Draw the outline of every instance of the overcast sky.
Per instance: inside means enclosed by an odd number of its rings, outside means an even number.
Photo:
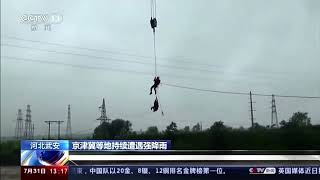
[[[26,104],[31,104],[32,120],[35,124],[35,135],[46,135],[47,131],[45,120],[67,120],[67,105],[71,103],[72,115],[72,132],[90,132],[100,123],[95,119],[100,116],[98,107],[102,104],[102,98],[106,98],[107,114],[110,118],[123,118],[131,121],[135,130],[144,130],[149,126],[158,126],[161,130],[173,120],[181,128],[187,125],[191,126],[201,121],[205,129],[217,121],[222,120],[227,125],[235,127],[250,127],[248,96],[226,95],[182,89],[162,85],[159,90],[161,103],[165,116],[149,111],[155,97],[149,95],[149,88],[152,84],[154,71],[152,31],[149,24],[150,14],[150,0],[90,0],[85,1],[71,0],[66,1],[36,0],[1,0],[1,134],[7,136],[14,135],[17,110],[22,108],[25,117]],[[207,89],[258,93],[292,95],[320,96],[320,1],[315,0],[157,0],[158,29],[156,33],[156,41],[158,60],[158,74],[164,83]],[[296,111],[308,112],[314,124],[320,124],[320,100],[276,98],[279,121],[287,119]],[[20,19],[23,14],[49,14],[58,13],[63,16],[63,23],[52,25],[51,31],[44,31],[41,24],[38,31],[31,31],[30,25],[20,23]],[[271,113],[271,99],[267,97],[254,97],[255,121],[263,125],[270,125]],[[11,37],[28,40],[49,42],[95,49],[102,49],[105,51],[95,51],[20,40]],[[82,65],[81,69],[73,65]],[[66,124],[62,126],[64,133]],[[78,56],[69,54],[83,54]],[[20,47],[33,47],[28,49]]]

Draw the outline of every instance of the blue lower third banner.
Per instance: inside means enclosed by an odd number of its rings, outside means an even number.
[[[21,141],[21,166],[63,166],[67,164],[69,156],[69,142],[66,140],[23,140],[25,141]]]
[[[107,177],[115,180],[118,179],[128,179],[137,177],[141,178],[142,177],[148,179],[148,178],[157,179],[192,179],[196,177],[196,179],[212,179],[213,175],[217,179],[225,177],[243,176],[250,177],[259,177],[257,176],[266,177],[291,177],[298,177],[300,178],[306,176],[311,177],[315,177],[320,178],[320,166],[306,166],[284,167],[274,166],[265,167],[259,166],[260,167],[255,167],[227,166],[222,167],[216,166],[174,166],[169,166],[69,166],[69,179],[72,180],[81,179],[79,180],[92,179],[99,180],[106,179]]]
[[[165,140],[75,140],[71,141],[67,140],[21,140],[21,166],[63,166],[67,164],[69,157],[69,151],[158,151],[169,150],[171,147],[171,141]]]

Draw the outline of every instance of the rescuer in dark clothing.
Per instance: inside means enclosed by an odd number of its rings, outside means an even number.
[[[150,23],[151,27],[155,33],[155,29],[157,26],[157,22],[156,18],[152,18],[151,16]]]
[[[152,93],[152,89],[154,89],[156,95],[156,92],[157,94],[156,89],[159,85],[161,81],[160,80],[159,76],[154,78],[154,83],[150,88],[150,96]]]
[[[159,106],[158,100],[156,96],[156,98],[154,102],[154,105],[155,106],[151,107],[151,111],[152,109],[154,113],[155,112],[158,110]]]

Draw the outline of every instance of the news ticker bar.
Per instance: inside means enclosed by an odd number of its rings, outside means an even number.
[[[170,153],[171,141],[163,140],[71,140],[73,141],[65,140],[23,140],[21,143],[21,166],[65,166],[69,161],[106,162],[122,162],[135,161],[144,162],[157,161],[161,162],[188,161],[200,161],[204,162],[215,161],[313,161],[320,162],[320,155],[315,154],[305,155],[216,155],[190,154],[162,154],[165,153]],[[117,154],[122,152],[127,154]],[[147,154],[149,153],[159,153],[157,154]]]
[[[69,160],[74,161],[106,161],[104,162],[111,161],[165,161],[169,162],[170,161],[316,161],[320,162],[320,155],[69,155]]]
[[[115,175],[178,175],[214,175],[212,176],[221,175],[251,175],[258,174],[281,175],[320,175],[320,166],[201,166],[203,165],[191,166],[181,165],[167,166],[162,166],[69,166],[69,174],[74,175],[85,175],[92,176]]]
[[[195,176],[199,177],[222,176],[240,176],[267,175],[272,177],[283,176],[320,176],[320,166],[248,166],[221,166],[199,165],[168,165],[158,166],[151,165],[147,166],[135,165],[137,166],[127,165],[123,166],[101,165],[91,165],[87,166],[73,166],[55,167],[51,166],[43,167],[21,167],[22,179],[30,179],[30,177],[37,177],[41,178],[50,177],[62,178],[63,177],[70,179],[88,179],[92,178],[97,179],[104,179],[108,177],[115,179],[122,176],[133,177],[145,176],[152,177],[163,176],[186,177]]]

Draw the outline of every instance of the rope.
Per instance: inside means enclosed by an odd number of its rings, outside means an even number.
[[[156,48],[156,40],[155,31],[153,31],[153,40],[154,44],[153,42],[154,53],[154,57],[155,65],[154,63],[155,67],[155,77],[157,77],[157,63]]]
[[[159,105],[162,116],[164,116],[164,114],[160,101],[159,91],[156,95],[156,97],[158,100]]]
[[[157,12],[156,9],[157,11],[156,1],[157,0],[154,0],[154,16],[156,19],[157,13]]]
[[[157,70],[157,63],[156,46],[156,40],[155,27],[153,30],[153,43],[154,59],[154,69],[155,79],[158,75]],[[156,18],[156,0],[151,0],[151,19]],[[156,98],[158,101],[159,107],[161,111],[163,117],[164,115],[164,113],[160,102],[159,91],[159,89],[156,95],[155,93]]]
[[[151,6],[151,19],[153,16],[153,0],[151,0],[151,4],[150,2]]]

